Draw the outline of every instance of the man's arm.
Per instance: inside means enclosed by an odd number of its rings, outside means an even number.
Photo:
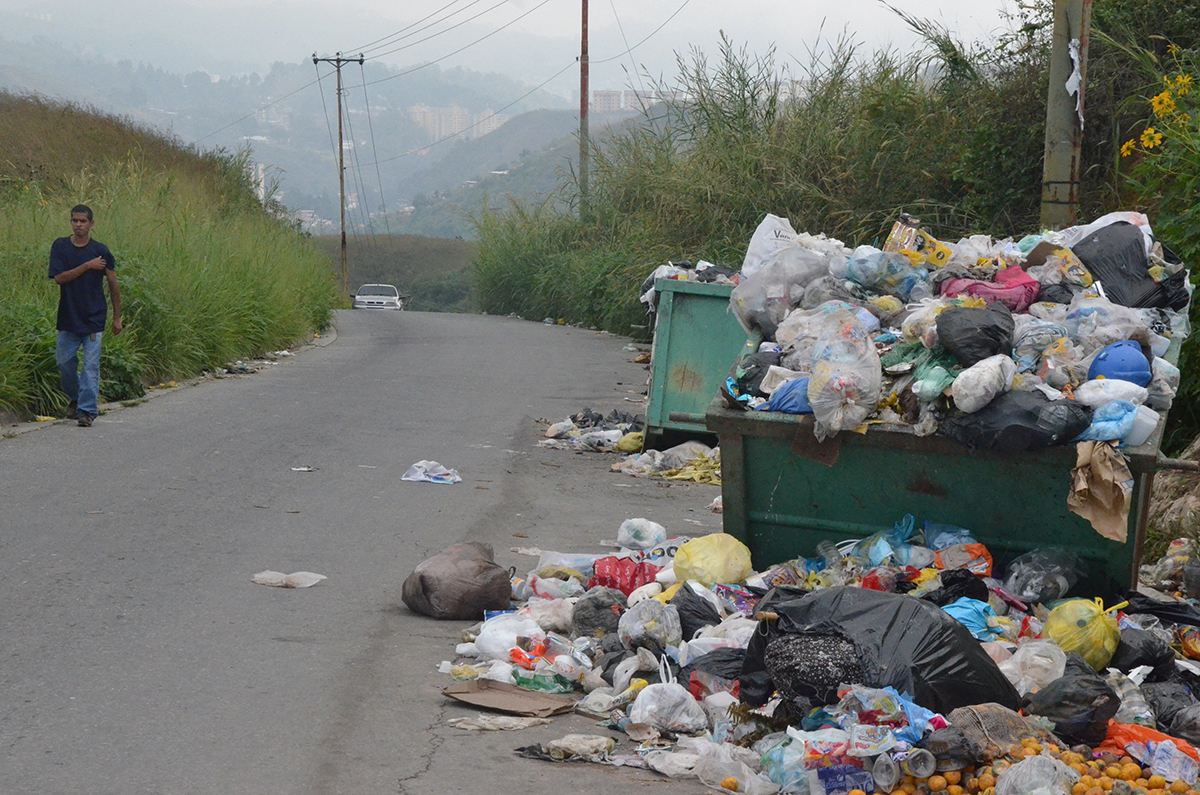
[[[57,284],[62,285],[73,281],[81,276],[89,270],[102,270],[107,267],[105,261],[100,257],[96,257],[75,268],[57,273],[52,277]],[[110,271],[110,284],[115,284],[115,272]]]
[[[109,288],[110,298],[113,310],[112,325],[112,331],[114,335],[119,335],[123,328],[120,318],[120,294],[115,270],[108,269],[105,273]]]

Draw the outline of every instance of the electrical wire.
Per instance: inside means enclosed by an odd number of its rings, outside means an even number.
[[[415,46],[430,40],[464,25],[490,12],[502,5],[506,4],[510,0],[498,0],[500,1],[473,16],[452,25],[444,29],[431,34],[424,38],[400,46],[390,50],[372,55],[372,59],[377,59]],[[430,28],[435,23],[431,23]],[[481,0],[475,0],[476,3]]]
[[[450,2],[426,16],[394,32],[359,47],[349,48],[342,51],[347,52],[363,52],[372,47],[388,40],[393,39],[406,31],[416,26],[461,1],[462,0],[452,0]]]
[[[620,33],[623,41],[626,47],[626,53],[630,55],[631,65],[637,78],[640,90],[644,96],[645,88],[642,80],[642,76],[632,55],[632,48],[630,48],[621,22],[615,6],[615,0],[609,0]]]
[[[610,62],[622,58],[643,44],[655,35],[672,20],[689,4],[691,0],[684,0],[684,2],[662,23],[649,34],[639,42],[618,55],[603,59],[595,60],[590,61],[593,64],[598,64]]]
[[[538,91],[578,63],[578,57],[573,62],[568,64],[557,72],[538,85],[495,112],[497,114],[512,107]],[[422,149],[428,149],[444,142],[458,137],[483,123],[483,119],[473,124],[456,133],[444,137],[433,142]],[[374,163],[367,163],[368,166],[397,160],[411,156],[415,153],[411,151],[403,154],[378,160]]]
[[[443,61],[499,33],[550,2],[550,0],[544,0],[540,3],[493,31],[441,57],[395,74],[364,83],[364,85],[372,85],[405,76]]]
[[[360,72],[362,73],[364,101],[366,109],[372,151],[380,196],[380,205],[387,234],[390,238],[392,234],[386,208],[386,203],[378,160],[378,156],[369,101],[366,88],[365,71],[364,67],[360,63]]]
[[[358,155],[357,139],[354,133],[348,99],[345,103],[346,128],[349,134],[351,146],[352,175],[359,199],[357,206],[360,220],[364,230],[372,236],[368,238],[370,247],[374,248],[373,228],[370,222],[369,206],[366,189],[362,177],[362,170]]]
[[[206,134],[196,139],[194,143],[198,143],[239,123],[253,117],[258,113],[281,102],[286,99],[319,82],[321,78],[318,70],[318,78],[276,99],[261,106],[257,109],[248,114],[237,119],[224,126]]]

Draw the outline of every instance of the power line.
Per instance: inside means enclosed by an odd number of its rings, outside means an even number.
[[[375,45],[397,36],[427,20],[459,2],[461,0],[450,0],[452,1],[419,20],[404,27],[397,31],[370,42],[365,45],[358,47],[350,48],[345,51],[355,51],[364,52]]]
[[[629,48],[624,52],[609,58],[591,61],[594,64],[606,63],[622,58],[643,44],[655,35],[664,27],[688,5],[691,0],[684,0],[684,2],[661,24],[648,35],[636,44]]]
[[[360,65],[360,72],[362,72],[364,100],[367,116],[372,152],[380,195],[380,205],[387,234],[391,237],[390,223],[387,216],[386,203],[378,161],[378,157],[369,100],[367,95],[364,66]]]
[[[632,48],[630,48],[621,22],[615,6],[615,0],[609,0],[620,33],[623,41],[626,47],[626,53],[630,54],[631,65],[638,80],[639,86],[644,95],[645,90],[640,71],[638,71],[637,65],[632,55]]]
[[[499,113],[512,107],[542,88],[566,71],[576,65],[578,58],[532,89],[495,112]],[[427,149],[455,138],[483,123],[482,119],[456,133],[443,137],[422,148]],[[410,152],[376,161],[376,163],[368,163],[367,166],[389,162],[411,156],[414,152]]]
[[[498,0],[500,1],[473,16],[459,22],[419,40],[409,43],[381,53],[377,53],[372,56],[372,59],[377,59],[423,43],[464,25],[486,14],[502,5],[506,4],[509,0]],[[426,27],[432,27],[436,22]],[[481,0],[475,0],[476,3]],[[449,19],[448,15],[445,19]]]
[[[281,102],[320,81],[319,71],[318,73],[318,79],[308,83],[272,101],[261,106],[257,109],[246,115],[241,117],[222,127],[196,139],[195,144],[201,141],[225,130],[245,120],[253,117],[258,113]]]
[[[499,33],[550,2],[550,0],[544,0],[530,9],[499,28],[439,58],[398,73],[364,83],[364,85],[372,85],[404,76],[436,64],[453,56]]]

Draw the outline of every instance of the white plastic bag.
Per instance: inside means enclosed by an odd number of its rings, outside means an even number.
[[[700,705],[682,685],[664,682],[648,685],[641,690],[629,711],[630,719],[636,723],[645,723],[658,730],[684,734],[696,734],[706,731],[708,727],[708,721],[703,709]]]
[[[539,641],[545,639],[546,634],[532,618],[511,614],[501,614],[485,621],[475,642],[477,654],[481,659],[510,660],[510,650],[518,646],[518,638],[528,638]]]
[[[1149,330],[1136,311],[1113,303],[1103,298],[1089,297],[1081,293],[1073,299],[1068,309],[1064,324],[1073,341],[1081,348],[1081,353],[1086,356],[1113,343],[1131,339],[1135,333],[1141,331],[1148,334]]]
[[[1052,639],[1027,640],[1020,645],[1010,658],[999,664],[1000,670],[1022,696],[1035,691],[1063,676],[1066,662],[1066,654]]]
[[[645,648],[656,654],[662,653],[667,647],[677,646],[682,639],[682,630],[677,608],[654,599],[647,599],[637,604],[622,615],[618,623],[618,635],[622,643],[629,649]]]
[[[1080,779],[1080,774],[1063,763],[1048,756],[1032,756],[1014,765],[1000,775],[996,785],[996,795],[1066,795]]]
[[[1120,400],[1132,403],[1139,406],[1146,402],[1148,394],[1147,389],[1131,382],[1119,379],[1106,379],[1094,379],[1086,382],[1075,389],[1074,396],[1075,400],[1095,408],[1114,400]]]
[[[1016,365],[1011,358],[1003,354],[998,354],[980,361],[960,373],[951,386],[951,393],[956,407],[966,413],[973,413],[985,407],[1000,393],[1011,388],[1012,382],[1017,370]]]
[[[573,623],[574,599],[544,599],[535,597],[530,599],[524,607],[517,611],[517,615],[533,619],[543,631],[571,634],[573,630]]]
[[[626,519],[620,526],[617,538],[617,544],[623,548],[643,550],[650,548],[665,541],[667,537],[666,529],[660,524],[644,518]]]
[[[882,378],[879,356],[871,339],[860,321],[849,311],[838,309],[824,319],[813,357],[812,373],[808,386],[808,398],[814,413],[816,436],[820,442],[837,432],[856,428],[877,409],[882,386]]]
[[[799,245],[778,250],[754,275],[741,281],[731,294],[730,307],[748,334],[759,328],[767,338],[773,338],[779,325],[790,310],[800,302],[809,283],[824,275],[828,268],[829,258]]]
[[[788,219],[771,214],[767,214],[760,223],[753,234],[746,251],[741,270],[741,279],[747,279],[755,275],[766,261],[780,249],[794,244],[797,235]]]

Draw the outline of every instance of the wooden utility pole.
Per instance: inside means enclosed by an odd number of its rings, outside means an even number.
[[[365,60],[362,54],[355,58],[343,58],[339,51],[334,58],[320,58],[314,53],[312,57],[313,63],[326,62],[334,64],[336,72],[338,119],[338,153],[341,236],[340,242],[343,292],[348,294],[347,240],[346,235],[346,224],[345,173],[344,158],[342,97],[343,91],[341,73],[341,67],[347,63],[357,63],[361,66]]]
[[[1059,229],[1075,224],[1079,197],[1079,180],[1083,126],[1082,122],[1086,80],[1086,67],[1092,0],[1055,0],[1051,58],[1047,104],[1041,209],[1040,217],[1042,228]],[[1077,97],[1068,91],[1067,85],[1078,69]]]
[[[582,10],[580,73],[580,130],[579,134],[580,146],[579,164],[580,214],[581,220],[586,221],[588,214],[588,180],[589,146],[588,116],[589,102],[588,12],[588,0],[582,0]]]

